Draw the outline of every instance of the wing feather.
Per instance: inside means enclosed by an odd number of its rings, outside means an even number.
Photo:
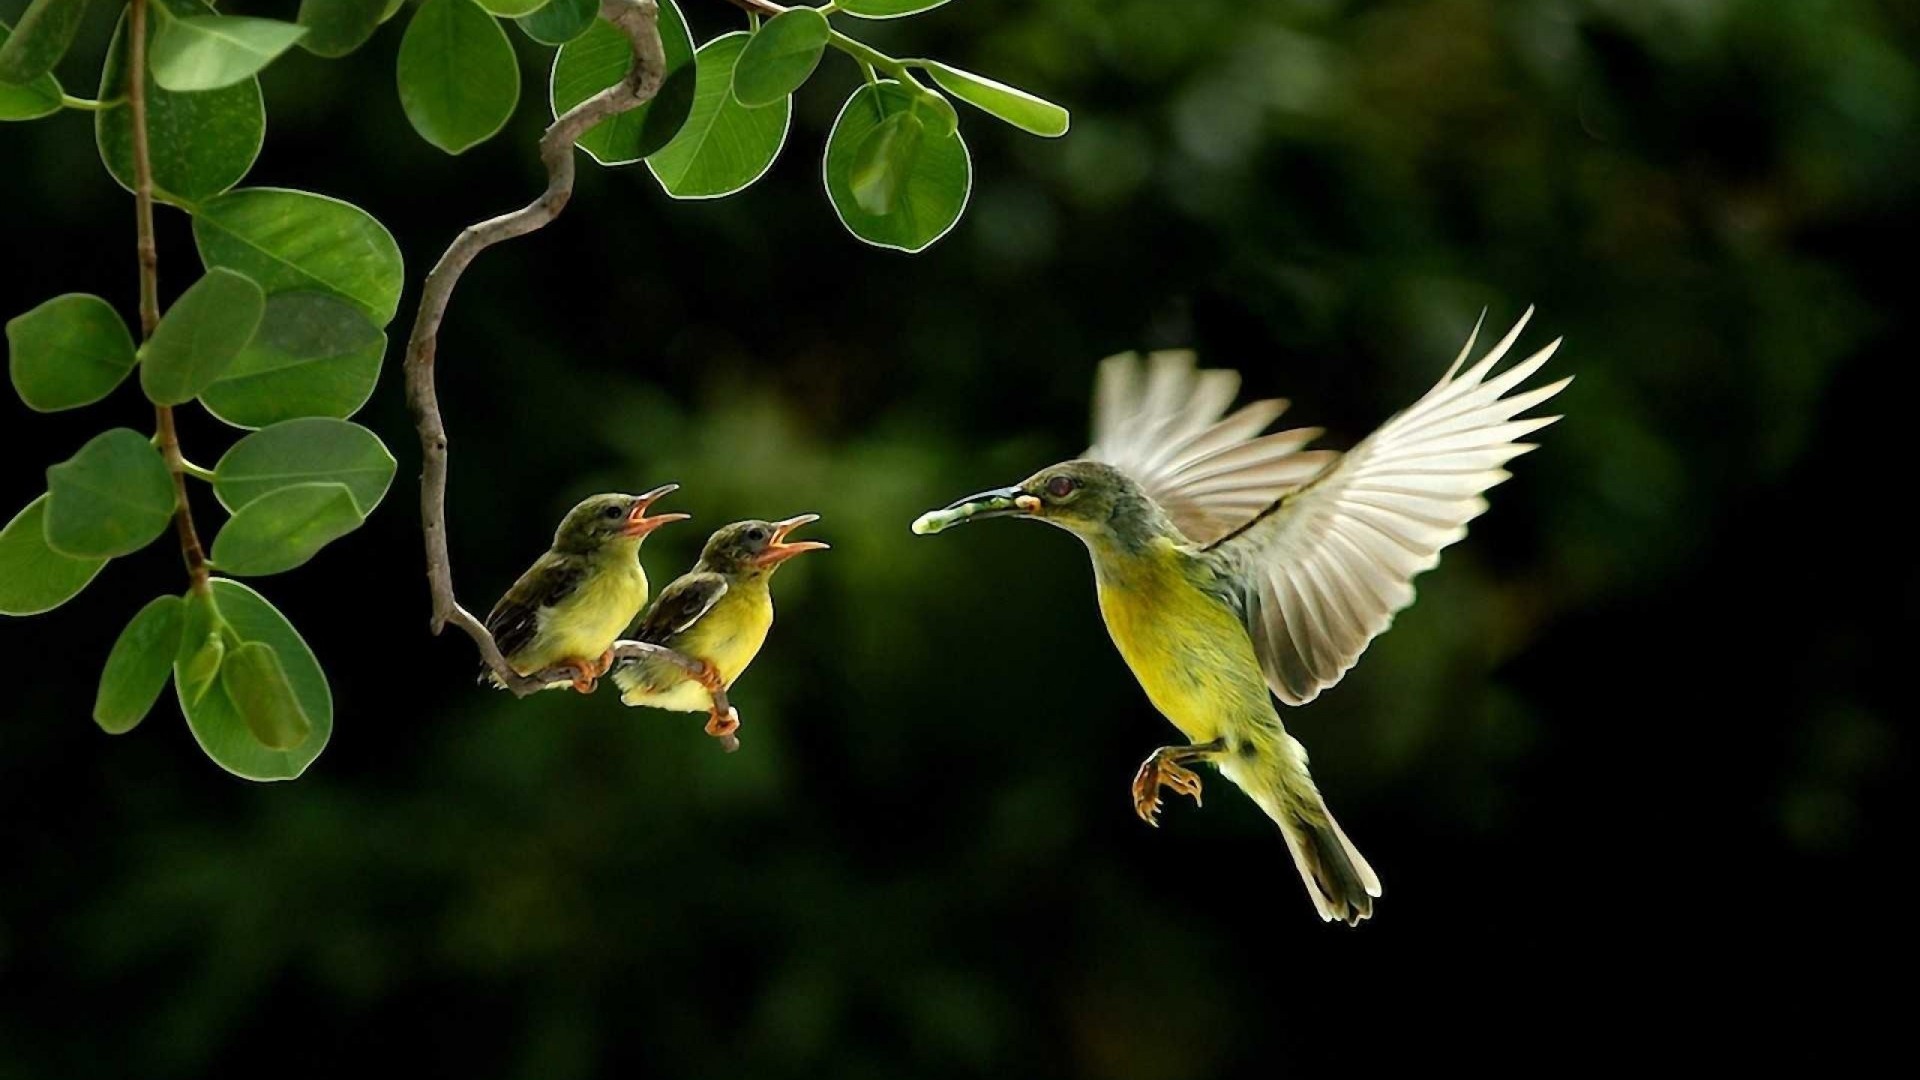
[[[1411,579],[1438,564],[1440,551],[1465,536],[1468,523],[1488,508],[1483,492],[1511,477],[1503,465],[1535,446],[1517,440],[1558,420],[1558,416],[1514,418],[1560,393],[1571,377],[1508,396],[1555,354],[1558,339],[1491,379],[1487,377],[1511,349],[1531,316],[1532,308],[1475,364],[1462,370],[1478,337],[1479,325],[1443,378],[1425,395],[1331,465],[1324,463],[1309,482],[1277,496],[1244,524],[1204,545],[1247,583],[1249,629],[1270,687],[1286,704],[1304,704],[1338,681],[1367,647],[1415,597]],[[1298,451],[1296,457],[1326,452]]]

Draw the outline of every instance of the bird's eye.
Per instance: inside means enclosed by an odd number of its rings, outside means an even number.
[[[623,516],[623,512],[618,505],[609,505],[603,511],[603,518],[610,520],[618,519]]]
[[[1065,498],[1073,493],[1079,487],[1078,482],[1068,475],[1056,475],[1047,481],[1045,488],[1048,495],[1057,499]]]
[[[765,529],[756,527],[749,530],[746,535],[749,542],[757,544],[765,541],[768,535]]]

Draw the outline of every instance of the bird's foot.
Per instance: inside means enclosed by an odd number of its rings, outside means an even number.
[[[572,658],[564,661],[554,667],[570,673],[571,688],[582,694],[591,694],[597,688],[597,678],[607,670],[596,661],[580,658]]]
[[[692,678],[710,693],[725,691],[725,685],[721,675],[716,666],[707,660],[696,660],[697,667],[692,674]]]
[[[1202,782],[1198,774],[1187,768],[1181,762],[1208,756],[1218,750],[1212,743],[1200,746],[1164,747],[1153,752],[1140,766],[1132,783],[1132,796],[1136,812],[1147,824],[1157,827],[1162,804],[1159,792],[1162,787],[1171,788],[1175,793],[1190,796],[1197,805],[1202,805]]]
[[[604,675],[609,671],[615,660],[615,654],[613,649],[609,647],[592,666],[591,675],[596,678]]]
[[[719,741],[724,752],[732,753],[738,750],[740,743],[736,734],[741,722],[737,709],[729,705],[723,714],[717,707],[710,715],[705,727],[705,732]]]

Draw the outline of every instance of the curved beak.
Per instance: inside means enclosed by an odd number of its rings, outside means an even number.
[[[793,530],[820,519],[819,514],[808,513],[773,523],[773,534],[766,549],[753,560],[757,565],[770,568],[807,551],[828,550],[830,546],[824,542],[809,540],[787,542],[786,538]]]
[[[662,525],[677,521],[689,519],[691,515],[683,513],[672,513],[648,516],[647,511],[654,502],[679,488],[678,484],[666,484],[639,496],[629,512],[622,532],[624,536],[636,538],[645,536]]]
[[[969,521],[1002,516],[1033,516],[1038,514],[1041,506],[1040,501],[1017,486],[1011,486],[979,493],[959,500],[940,510],[925,513],[912,523],[912,532],[921,535],[930,535]]]

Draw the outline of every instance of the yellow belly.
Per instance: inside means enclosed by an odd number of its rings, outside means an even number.
[[[773,619],[773,607],[763,588],[757,597],[750,587],[729,592],[687,632],[671,643],[681,654],[713,664],[720,675],[724,686],[730,688],[756,656],[768,636]],[[710,697],[701,685],[683,678],[678,669],[649,666],[644,680],[626,688],[621,698],[625,704],[685,712],[706,712],[712,707]]]
[[[630,573],[624,568],[604,572],[573,595],[541,613],[535,645],[518,658],[528,673],[572,658],[598,659],[633,621],[648,598],[648,582],[636,563]]]
[[[1193,742],[1207,742],[1234,729],[1254,716],[1271,713],[1272,707],[1248,633],[1236,614],[1215,597],[1199,589],[1173,564],[1142,564],[1126,574],[1103,574],[1099,589],[1100,608],[1114,643],[1155,706]]]

